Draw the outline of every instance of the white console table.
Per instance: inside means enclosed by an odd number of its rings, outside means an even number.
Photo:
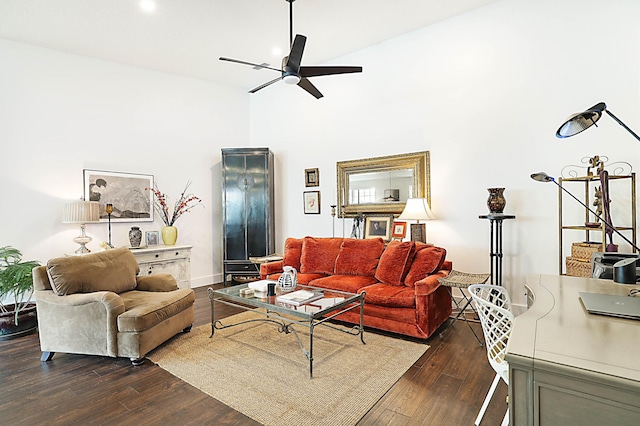
[[[577,295],[580,291],[624,295],[637,285],[617,284],[610,280],[604,280],[563,276],[532,275],[527,277],[526,286],[529,310],[515,319],[505,357],[509,365],[509,406],[510,425],[640,425],[640,321],[588,314]]]
[[[190,260],[191,250],[192,246],[170,246],[161,245],[142,248],[132,248],[130,249],[136,258],[140,267],[140,275],[149,275],[163,273],[167,273],[174,276],[178,284],[179,288],[190,288],[191,277]]]

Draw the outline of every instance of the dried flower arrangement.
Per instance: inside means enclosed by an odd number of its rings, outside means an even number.
[[[154,183],[154,188],[147,188],[145,189],[150,190],[155,194],[154,206],[155,210],[161,218],[166,226],[173,226],[178,219],[185,213],[189,212],[194,207],[201,204],[202,200],[196,196],[187,192],[191,182],[187,182],[187,183],[179,198],[174,205],[173,211],[170,216],[167,201],[167,196],[158,189],[157,184]]]

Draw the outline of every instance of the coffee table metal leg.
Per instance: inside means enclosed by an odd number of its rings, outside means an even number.
[[[309,370],[310,378],[313,378],[313,343],[314,325],[314,321],[312,320],[310,321],[309,330],[310,339],[309,346],[308,358],[309,360]]]
[[[364,305],[366,292],[365,294],[364,290],[361,294],[360,305],[360,338],[362,343],[365,344],[367,343],[364,340]]]
[[[211,333],[210,338],[214,336],[215,330],[215,325],[214,327],[215,322],[214,309],[214,295],[213,290],[210,286],[207,290],[208,292],[208,296],[210,301],[211,321]]]

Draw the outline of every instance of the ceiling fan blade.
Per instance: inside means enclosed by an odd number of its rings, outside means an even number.
[[[362,72],[362,67],[356,66],[302,66],[299,71],[301,77],[310,77],[328,75],[342,74],[349,73],[357,73]]]
[[[260,64],[257,64],[238,60],[224,57],[220,57],[219,60],[224,61],[235,63],[252,66],[256,68],[263,69],[268,69],[276,71],[281,72],[281,70]]]
[[[297,34],[295,38],[285,66],[288,71],[297,74],[299,71],[301,63],[305,45],[307,38],[303,35]]]
[[[299,86],[312,95],[317,99],[319,99],[323,97],[323,95],[309,80],[305,78],[301,78],[297,85]]]
[[[254,93],[268,86],[281,80],[282,77],[278,77],[253,89],[248,92],[250,93]]]

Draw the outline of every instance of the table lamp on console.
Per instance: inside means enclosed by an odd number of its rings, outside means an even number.
[[[85,245],[92,241],[91,236],[86,235],[86,223],[99,223],[99,203],[96,201],[90,201],[78,200],[65,203],[62,219],[62,223],[70,223],[81,224],[81,235],[72,240],[81,246],[75,251],[75,254],[83,254],[90,253],[90,250]]]

